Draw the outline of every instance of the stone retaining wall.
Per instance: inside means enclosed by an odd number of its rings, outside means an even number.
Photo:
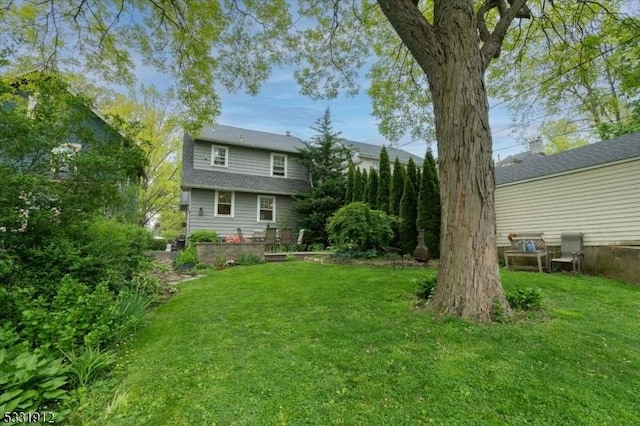
[[[230,260],[236,261],[244,255],[251,254],[256,256],[264,260],[265,247],[263,243],[218,243],[200,242],[195,244],[199,262],[204,264],[213,265]]]

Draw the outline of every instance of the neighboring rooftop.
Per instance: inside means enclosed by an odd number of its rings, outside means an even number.
[[[358,152],[361,157],[377,160],[379,157],[382,146],[358,142],[345,139],[341,139],[341,143],[349,147]],[[397,148],[385,145],[391,162],[392,164],[397,156],[402,163],[407,163],[411,157],[417,165],[421,167],[423,159],[398,148]]]
[[[495,172],[496,185],[500,185],[578,170],[635,158],[640,158],[640,133],[633,133],[602,141],[552,155],[530,158],[523,162],[501,167],[496,167]]]

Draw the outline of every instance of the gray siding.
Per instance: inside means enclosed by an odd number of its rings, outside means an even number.
[[[237,227],[242,228],[245,237],[251,237],[255,229],[264,229],[268,226],[280,228],[286,226],[296,229],[295,214],[290,210],[293,201],[291,197],[282,195],[274,196],[276,200],[276,216],[274,222],[258,222],[258,213],[257,200],[258,195],[272,195],[270,194],[263,194],[235,192],[234,196],[233,217],[218,217],[214,216],[215,191],[211,190],[193,189],[191,193],[191,205],[188,214],[188,234],[195,230],[203,229],[216,231],[220,237],[237,234]],[[203,216],[199,215],[199,208],[203,208]]]
[[[507,235],[511,231],[537,231],[544,232],[549,245],[560,246],[560,232],[571,231],[583,232],[585,246],[597,246],[631,244],[640,244],[640,160],[632,160],[588,169],[520,182],[496,186],[496,216],[499,247],[508,245]]]
[[[231,146],[220,143],[205,142],[197,140],[194,143],[194,157],[193,161],[194,169],[226,171],[260,176],[271,176],[271,153],[277,151],[259,150],[250,148],[235,146]],[[308,176],[306,169],[299,163],[297,155],[289,153],[283,153],[287,155],[287,173],[286,178],[306,180]],[[220,146],[226,146],[228,149],[228,167],[211,166],[211,148],[213,145]]]

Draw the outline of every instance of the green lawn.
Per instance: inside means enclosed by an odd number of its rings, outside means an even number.
[[[640,424],[640,288],[600,278],[502,271],[505,289],[542,287],[544,313],[510,324],[476,325],[453,319],[435,320],[429,312],[416,308],[415,280],[434,271],[291,262],[234,268],[209,274],[206,278],[181,284],[179,294],[157,310],[127,349],[126,354],[112,380],[94,385],[74,419],[78,424],[143,425],[193,425],[360,424],[364,425],[463,424],[607,425]]]

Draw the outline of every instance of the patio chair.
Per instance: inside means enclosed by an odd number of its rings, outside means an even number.
[[[280,239],[280,245],[285,247],[287,249],[291,246],[293,241],[292,237],[293,231],[291,228],[284,228],[286,229],[282,229]]]
[[[268,225],[265,231],[265,233],[264,244],[265,242],[265,251],[270,252],[271,252],[275,251],[276,247],[276,235],[277,229],[275,228],[270,228]]]
[[[244,236],[243,235],[242,231],[240,227],[239,228],[238,226],[237,231],[239,237],[239,241],[242,242],[246,242],[246,240]]]
[[[566,232],[561,234],[561,252],[560,257],[550,259],[552,268],[554,263],[571,264],[574,274],[576,271],[580,272],[583,266],[584,260],[583,233],[577,232]]]

